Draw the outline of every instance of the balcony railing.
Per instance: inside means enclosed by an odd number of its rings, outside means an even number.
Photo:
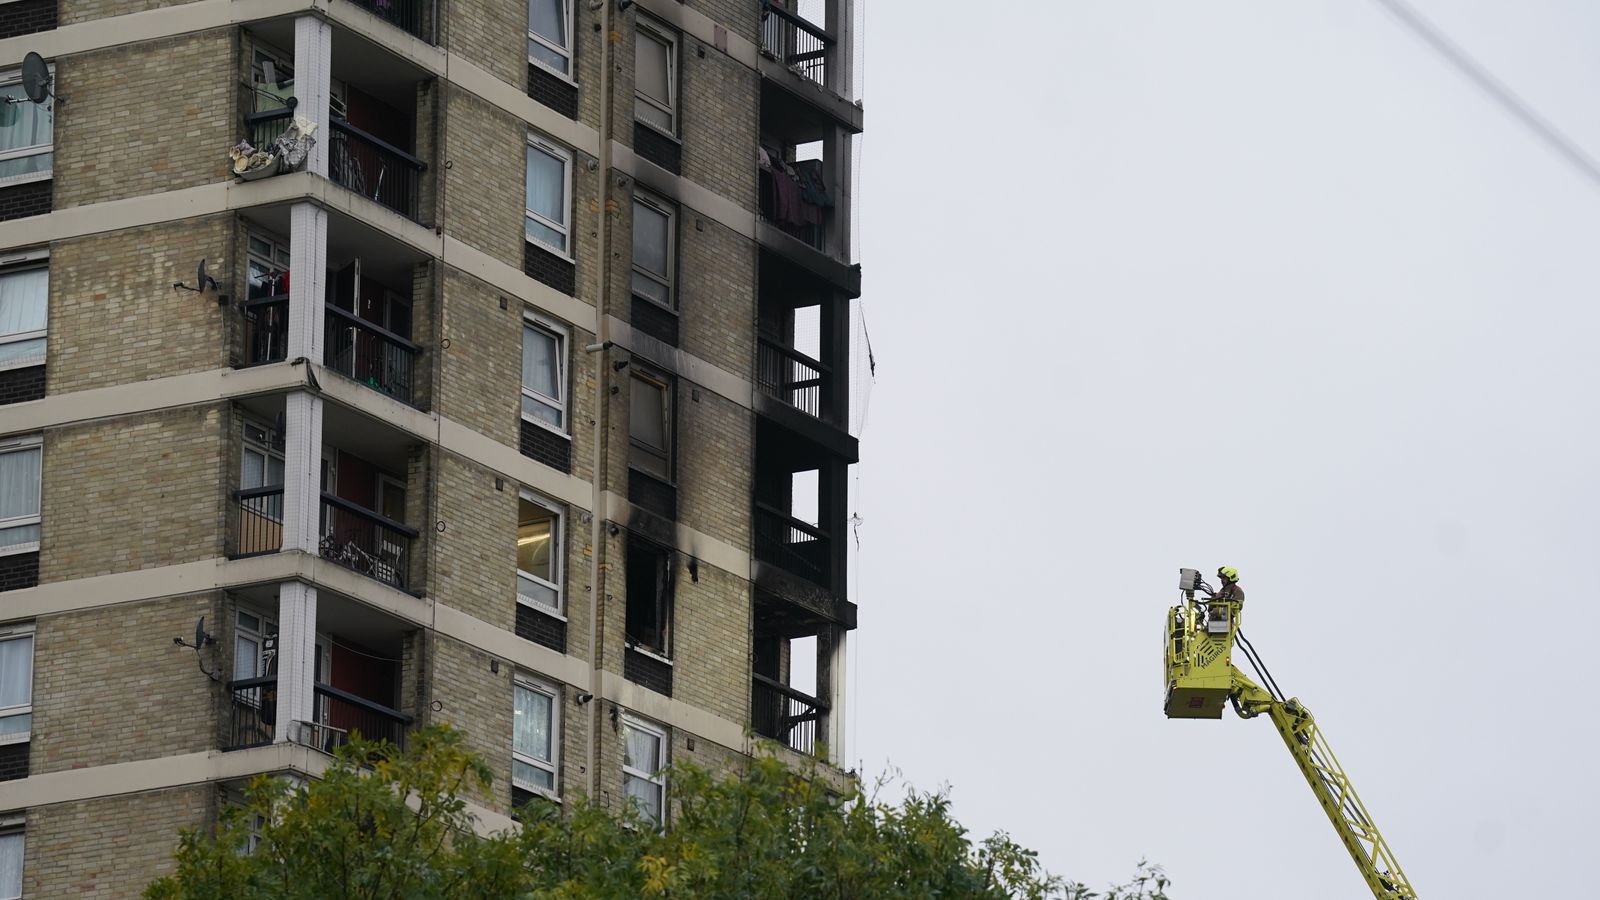
[[[830,87],[828,80],[828,66],[836,40],[819,26],[779,6],[763,1],[762,50],[798,74],[824,87]]]
[[[416,37],[430,43],[435,43],[435,21],[436,9],[434,0],[353,0],[355,5],[367,10]]]
[[[329,368],[403,402],[410,403],[413,395],[414,365],[418,347],[407,339],[358,317],[348,311],[329,305],[326,309],[324,342],[325,346],[324,362]]]
[[[286,357],[286,350],[288,331],[288,295],[274,295],[244,301],[242,306],[243,324],[244,358],[246,365],[257,365],[283,361]]]
[[[277,703],[277,678],[272,676],[230,681],[227,686],[231,699],[231,713],[228,733],[224,745],[225,749],[239,749],[270,744],[274,741]]]
[[[826,185],[821,160],[801,160],[784,164],[774,158],[770,166],[758,168],[758,207],[763,220],[785,233],[820,251],[827,252],[827,224],[835,202]]]
[[[235,494],[238,511],[236,557],[242,557],[277,552],[282,548],[284,489],[282,485],[240,489]]]
[[[407,582],[411,543],[418,535],[417,530],[329,493],[323,493],[321,506],[323,534],[319,550],[322,558],[397,588],[404,589]]]
[[[772,739],[800,753],[815,754],[818,725],[829,708],[827,704],[760,674],[752,674],[752,729],[758,734]]]
[[[824,398],[832,376],[828,368],[818,361],[769,339],[763,337],[758,339],[757,384],[763,392],[780,400],[811,416],[821,419],[828,418]]]
[[[427,167],[422,160],[340,119],[330,119],[329,177],[337,183],[402,215],[415,219],[418,214],[417,205],[420,174]]]
[[[286,106],[278,106],[274,108],[245,113],[245,121],[249,131],[248,140],[255,147],[259,149],[267,148],[281,136],[293,119],[294,110]],[[275,103],[280,101],[273,100],[269,102]]]
[[[357,734],[369,740],[385,740],[402,747],[413,718],[398,711],[326,684],[314,684],[314,723],[303,723],[298,736],[291,732],[291,738],[329,753]],[[273,742],[277,732],[277,675],[230,681],[227,687],[231,697],[231,714],[225,749],[233,750],[265,745]]]
[[[316,747],[330,753],[355,735],[371,740],[385,740],[400,747],[404,746],[406,731],[412,721],[411,717],[385,706],[328,685],[319,683],[314,686],[317,719],[314,736],[307,740]]]
[[[795,575],[805,578],[822,587],[831,587],[832,556],[830,537],[817,527],[758,501],[755,505],[755,552],[758,559],[778,566]]]

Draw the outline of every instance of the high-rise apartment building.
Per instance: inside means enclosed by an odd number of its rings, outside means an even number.
[[[523,803],[587,794],[671,818],[670,760],[725,766],[766,735],[790,753],[836,763],[844,742],[845,648],[856,610],[846,596],[846,473],[858,450],[848,428],[850,307],[861,280],[851,254],[852,141],[863,121],[852,91],[852,0],[135,0],[0,0],[0,791],[0,897],[130,897],[168,868],[178,828],[205,823],[255,773],[318,774],[349,732],[396,739],[435,721],[460,725],[501,776],[476,807],[490,825]],[[310,148],[278,141],[310,128]],[[44,61],[23,83],[28,53]]]

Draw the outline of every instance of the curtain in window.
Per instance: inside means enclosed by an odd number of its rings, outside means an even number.
[[[51,170],[53,155],[50,151],[52,140],[52,111],[28,101],[20,83],[0,88],[0,97],[15,98],[21,102],[0,104],[0,154],[37,147],[43,152],[18,156],[0,161],[0,178]]]
[[[526,209],[530,212],[562,226],[566,225],[565,200],[565,161],[536,147],[528,146],[527,151]],[[534,219],[529,219],[526,225],[529,236],[562,250],[566,249],[565,234]]]
[[[22,893],[22,872],[25,836],[21,831],[0,835],[0,898],[20,898]]]
[[[568,48],[565,0],[529,0],[529,31],[555,47]],[[529,39],[529,56],[563,73],[568,73],[568,58],[538,41]]]
[[[625,731],[624,754],[624,764],[628,767],[636,770],[653,774],[660,769],[660,738],[654,734],[637,728],[627,727]]]
[[[514,751],[522,756],[548,763],[553,762],[551,721],[552,713],[552,698],[540,692],[518,685],[516,689],[514,723]],[[554,777],[552,772],[514,759],[514,780],[553,790]]]
[[[0,453],[0,520],[39,515],[41,448],[34,447],[25,450]],[[39,528],[36,523],[0,529],[0,548],[39,540]]]
[[[539,396],[533,398],[524,393],[522,404],[524,413],[559,427],[563,424],[560,409],[561,393],[559,359],[560,341],[552,334],[536,328],[524,328],[522,381],[524,389]],[[541,398],[548,398],[547,402],[541,402]]]
[[[31,704],[33,638],[29,636],[0,641],[0,709]]]
[[[0,275],[0,338],[21,333],[44,330],[47,324],[48,269],[36,268]],[[43,337],[38,339],[0,344],[0,363],[38,356],[42,362],[45,345]]]

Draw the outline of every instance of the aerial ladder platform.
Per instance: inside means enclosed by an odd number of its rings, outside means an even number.
[[[1165,630],[1165,714],[1172,719],[1221,719],[1225,705],[1231,705],[1238,716],[1247,719],[1266,714],[1271,720],[1376,900],[1416,900],[1416,893],[1309,712],[1297,698],[1286,698],[1240,629],[1242,598],[1228,590],[1218,591],[1206,584],[1196,569],[1181,569],[1179,587],[1184,602],[1170,609]],[[1250,679],[1231,661],[1235,650],[1243,654],[1258,679]]]

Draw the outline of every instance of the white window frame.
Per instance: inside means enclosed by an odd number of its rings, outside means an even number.
[[[557,70],[544,61],[536,58],[530,52],[528,56],[529,62],[565,81],[575,84],[573,49],[575,29],[573,0],[563,0],[566,46],[559,46],[543,36],[536,33],[529,27],[527,38],[565,58],[567,65],[567,73]]]
[[[665,772],[670,760],[670,747],[667,728],[629,714],[623,714],[624,731],[622,749],[623,757],[622,768],[624,781],[623,798],[625,804],[631,800],[626,790],[626,779],[635,778],[657,785],[661,791],[660,820],[655,824],[659,827],[664,827],[668,816],[668,786]],[[626,730],[631,728],[651,734],[659,740],[658,770],[652,773],[629,766],[626,762]]]
[[[667,300],[663,302],[636,293],[632,295],[675,311],[677,307],[676,277],[678,216],[676,207],[645,192],[635,191],[633,198],[635,205],[643,205],[664,216],[667,222],[666,245],[666,271],[664,277],[640,268],[636,260],[632,264],[632,272],[666,287]],[[632,224],[637,228],[637,213]]]
[[[46,247],[0,257],[0,278],[18,272],[42,269],[46,272],[46,328],[0,335],[0,345],[39,339],[48,339],[49,269],[49,252]],[[45,364],[43,360],[29,358],[0,362],[0,371],[18,368],[29,368]]]
[[[266,267],[268,271],[290,274],[292,265],[289,242],[269,232],[252,229],[247,235],[246,247],[247,253],[247,278],[249,263],[253,262]],[[252,247],[254,240],[266,243],[270,248],[269,255],[264,256]],[[280,262],[278,256],[280,252],[286,261]],[[271,294],[267,296],[286,296],[286,294]],[[246,294],[250,290],[247,285]]]
[[[23,896],[22,892],[21,875],[25,870],[26,858],[26,827],[25,816],[14,814],[0,817],[0,837],[16,836],[22,839],[23,845],[23,851],[22,856],[24,865],[19,867],[19,885],[16,893],[0,895],[0,900],[19,900]]]
[[[32,714],[32,693],[36,656],[35,625],[30,622],[0,626],[0,643],[11,641],[30,640],[29,655],[29,699],[27,703],[4,708],[0,708],[0,719]],[[29,742],[31,738],[31,721],[29,730],[12,734],[0,736],[0,745],[9,745]]]
[[[238,650],[240,637],[254,640],[256,646],[255,677],[266,677],[274,662],[276,655],[277,623],[273,616],[259,612],[252,608],[240,608],[235,611],[233,654],[233,679],[237,680],[239,676],[239,665]],[[257,620],[259,627],[251,628],[241,621],[241,616],[251,616]],[[269,650],[266,645],[270,638],[274,641],[274,648]]]
[[[666,74],[667,104],[663,105],[639,91],[637,85],[637,72],[635,72],[635,121],[676,139],[678,127],[678,102],[680,98],[678,89],[679,61],[679,39],[673,31],[665,26],[641,16],[636,25],[639,34],[655,39],[666,46],[667,70]],[[669,125],[667,129],[639,118],[637,112],[637,104],[642,102],[668,115]],[[635,51],[635,61],[637,61],[637,45]]]
[[[273,432],[272,427],[255,419],[246,418],[242,426],[241,489],[249,489],[242,484],[244,471],[243,464],[246,455],[253,453],[262,457],[262,468],[264,483],[259,487],[271,487],[275,485],[265,482],[269,468],[268,462],[273,459],[286,464],[284,449],[275,447],[265,438]],[[252,435],[252,429],[257,430],[261,436]]]
[[[565,621],[564,572],[565,534],[566,512],[560,505],[531,491],[521,490],[518,498],[549,511],[553,514],[551,555],[553,583],[518,568],[518,574],[554,591],[557,605],[553,608],[533,598],[524,597],[519,589],[517,593],[517,602],[548,615],[552,615]]]
[[[43,476],[42,453],[42,435],[30,435],[8,439],[0,439],[0,455],[16,452],[25,452],[37,449],[41,455],[40,478],[40,498],[42,507],[42,480]],[[0,520],[0,529],[33,525],[42,523],[41,513],[37,513]],[[38,539],[30,542],[0,548],[0,556],[5,556],[38,551],[40,545]]]
[[[669,484],[675,484],[674,451],[677,436],[674,429],[675,407],[675,382],[652,371],[635,367],[631,378],[646,382],[660,389],[662,403],[659,412],[662,418],[662,430],[665,446],[660,452],[659,457],[663,466],[664,474],[659,474],[637,465],[633,467]],[[633,435],[631,431],[633,394],[631,380],[629,386],[629,439],[630,461],[634,449],[653,458],[658,458],[657,450]]]
[[[550,773],[553,787],[549,789],[517,780],[514,765],[512,782],[514,786],[548,798],[558,800],[560,787],[560,769],[562,693],[559,686],[519,671],[513,677],[513,711],[515,707],[515,691],[520,688],[547,696],[550,700],[551,720],[549,724],[551,747],[551,760],[547,762],[516,752],[514,728],[512,738],[512,759]]]
[[[524,384],[520,386],[521,395],[553,409],[559,414],[561,423],[559,428],[538,417],[521,412],[521,402],[519,396],[519,413],[524,420],[570,439],[567,396],[568,392],[568,360],[570,333],[566,327],[542,316],[527,311],[524,315],[523,326],[524,330],[531,328],[537,331],[542,331],[556,338],[556,384],[561,396],[551,398],[531,389]]]
[[[556,247],[524,233],[525,241],[534,243],[572,261],[572,237],[570,225],[573,212],[572,173],[574,158],[572,151],[530,132],[527,138],[527,146],[557,159],[562,163],[562,208],[566,221],[555,222],[525,207],[525,220],[532,220],[559,233],[562,237],[562,246]],[[525,164],[525,199],[526,195],[526,180],[530,174]]]
[[[0,152],[0,161],[20,158],[54,152],[53,100],[51,106],[52,123],[50,143]],[[53,179],[53,158],[51,167],[45,170],[4,177],[0,177],[0,184],[5,186]],[[21,83],[21,68],[0,73],[0,89]],[[53,79],[55,66],[53,61],[46,66]]]

